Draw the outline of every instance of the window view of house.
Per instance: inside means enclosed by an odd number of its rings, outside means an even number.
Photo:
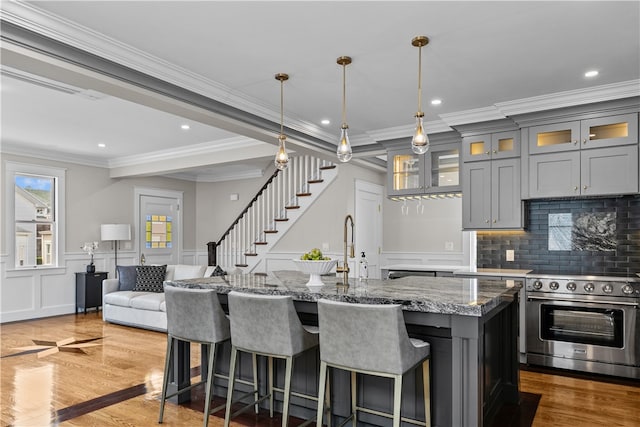
[[[15,174],[15,252],[16,267],[50,266],[55,264],[55,229],[55,205],[54,200],[56,180],[52,177],[21,174]]]

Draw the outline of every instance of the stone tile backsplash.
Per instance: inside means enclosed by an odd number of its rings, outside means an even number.
[[[482,268],[499,268],[530,269],[537,273],[550,274],[587,274],[621,276],[635,276],[635,272],[640,272],[640,195],[610,198],[534,200],[527,202],[528,216],[528,226],[525,231],[477,232],[477,267]],[[549,214],[570,214],[574,217],[597,217],[610,213],[615,219],[614,238],[615,250],[549,250]],[[515,251],[514,262],[506,262],[506,252],[509,248]],[[592,240],[597,241],[600,236],[594,232]],[[579,246],[586,246],[584,242],[585,236],[581,236],[583,243]]]

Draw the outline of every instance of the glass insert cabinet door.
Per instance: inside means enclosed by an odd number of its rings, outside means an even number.
[[[423,155],[418,155],[411,152],[404,151],[402,152],[390,152],[392,172],[392,189],[395,193],[414,192],[424,187],[424,180],[422,172],[424,165]]]
[[[455,187],[460,185],[459,177],[460,175],[460,155],[458,147],[439,151],[434,151],[431,155],[431,174],[430,187],[437,188],[442,188]]]

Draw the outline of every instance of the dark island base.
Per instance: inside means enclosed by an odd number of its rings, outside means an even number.
[[[432,351],[431,372],[431,409],[433,426],[489,426],[503,404],[519,404],[518,323],[518,294],[511,299],[506,299],[489,313],[481,317],[404,311],[409,335],[430,342]],[[359,376],[359,403],[377,410],[392,412],[392,383],[389,379]],[[303,393],[316,394],[318,389],[319,356],[317,351],[310,351],[295,359],[292,389]],[[417,370],[405,375],[403,385],[402,416],[423,420],[422,372]],[[339,422],[350,414],[349,375],[345,372],[333,370],[331,377],[334,422]],[[189,345],[177,343],[176,374],[171,380],[184,384],[189,382]],[[300,418],[309,418],[315,415],[315,403],[292,396],[290,414]],[[316,303],[296,301],[296,307],[302,320],[309,324],[317,324]],[[225,343],[218,352],[216,372],[228,373],[230,344]],[[389,419],[363,413],[359,418],[363,425],[380,426],[389,425]],[[246,380],[252,379],[250,356],[242,355],[238,369],[239,375]],[[266,358],[259,358],[261,393],[266,393]],[[276,384],[281,385],[284,379],[284,363],[277,362],[275,370]],[[215,395],[226,396],[226,380],[216,379]],[[276,411],[282,411],[282,395],[276,392]],[[226,304],[226,295],[220,294],[221,301]],[[187,401],[190,397],[185,393],[181,401]]]

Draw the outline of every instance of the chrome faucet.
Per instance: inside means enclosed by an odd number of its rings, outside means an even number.
[[[354,224],[353,217],[349,214],[345,217],[344,226],[344,242],[343,265],[341,268],[339,264],[336,269],[337,273],[343,272],[343,285],[348,286],[349,284],[348,279],[348,275],[350,270],[348,264],[347,256],[348,242],[347,237],[348,231],[347,227],[349,220],[351,223],[351,242],[349,258],[355,258],[354,235]]]

